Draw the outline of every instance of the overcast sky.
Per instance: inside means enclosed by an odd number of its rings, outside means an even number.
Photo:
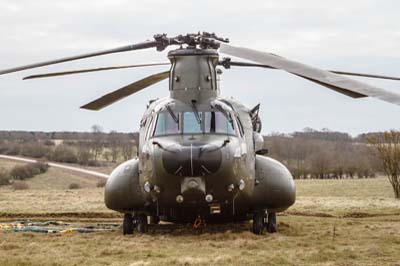
[[[106,0],[65,1],[49,0],[0,0],[0,69],[61,57],[116,47],[149,39],[156,33],[167,33],[171,36],[202,30],[215,32],[224,37],[229,37],[232,44],[272,52],[291,59],[322,68],[400,76],[400,1],[384,0],[321,1],[317,0],[287,1],[283,0],[235,1],[218,1]],[[101,111],[95,112],[78,109],[81,105],[145,76],[167,69],[160,67],[111,71],[37,80],[21,81],[22,77],[32,74],[83,68],[166,61],[166,52],[159,53],[154,50],[145,50],[88,59],[0,76],[0,130],[86,131],[94,124],[99,124],[107,131],[114,130],[127,132],[136,131],[148,100],[168,96],[168,83],[164,81]],[[400,106],[369,98],[355,100],[281,71],[238,68],[224,71],[222,78],[222,94],[241,100],[250,108],[261,102],[261,115],[263,122],[263,133],[280,132],[290,132],[308,127],[344,131],[355,135],[362,132],[400,129]],[[362,78],[365,82],[400,93],[400,82]]]

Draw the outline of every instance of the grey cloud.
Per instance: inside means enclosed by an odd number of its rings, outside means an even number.
[[[42,0],[0,0],[0,64],[1,68],[122,45],[150,38],[153,34],[165,32],[171,35],[202,30],[214,31],[231,39],[234,44],[273,52],[320,67],[398,75],[399,61],[400,26],[398,14],[400,2],[391,0],[319,1],[315,0],[293,1],[286,0],[266,1],[163,1],[159,0],[143,1],[115,0],[60,1]],[[81,68],[135,63],[165,61],[165,53],[146,51],[102,57],[7,75],[0,77],[0,129],[57,130],[88,130],[93,123],[101,124],[108,130],[136,131],[146,103],[150,98],[168,96],[167,83],[161,83],[100,112],[88,112],[77,109],[80,105],[98,96],[159,70],[155,68],[148,69],[116,71],[26,82],[22,82],[19,78],[29,74]],[[318,128],[326,127],[350,132],[354,134],[365,131],[398,128],[399,107],[371,99],[353,100],[279,71],[233,69],[223,74],[222,94],[240,99],[250,107],[261,101],[265,132],[299,130],[307,126]],[[398,92],[400,84],[386,81],[363,80]]]

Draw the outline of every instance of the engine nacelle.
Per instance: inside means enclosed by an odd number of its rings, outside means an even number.
[[[144,207],[145,202],[144,193],[141,188],[139,184],[139,159],[133,159],[123,163],[114,169],[107,181],[105,188],[105,204],[107,208],[121,212],[131,211],[135,210],[139,210]]]
[[[293,178],[288,169],[281,163],[271,158],[258,155],[256,157],[256,185],[254,188],[254,193],[252,197],[252,201],[255,208],[262,209],[267,209],[268,211],[277,212],[283,211],[294,204],[296,196],[295,186]]]

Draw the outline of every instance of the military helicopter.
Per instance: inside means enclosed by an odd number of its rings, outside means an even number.
[[[0,75],[23,70],[108,54],[152,48],[162,51],[173,44],[180,47],[168,52],[169,63],[162,63],[109,67],[59,72],[29,76],[23,79],[39,78],[107,70],[162,65],[170,65],[169,71],[154,74],[101,97],[81,107],[90,110],[99,110],[165,79],[169,79],[169,97],[150,101],[140,123],[140,134],[138,157],[121,164],[110,174],[105,187],[105,205],[110,209],[123,213],[123,234],[131,234],[136,230],[143,233],[148,231],[148,221],[156,225],[160,220],[177,223],[193,223],[198,226],[205,222],[227,222],[252,220],[252,233],[261,234],[265,231],[272,233],[277,231],[276,213],[287,209],[294,204],[296,196],[295,186],[292,175],[282,163],[268,157],[261,133],[262,124],[259,116],[260,104],[248,109],[238,101],[220,96],[219,78],[222,72],[220,68],[241,67],[257,67],[283,70],[353,98],[372,97],[400,105],[400,95],[349,78],[343,75],[400,80],[400,78],[367,74],[319,69],[272,54],[230,45],[228,39],[222,38],[213,33],[199,32],[170,38],[165,34],[154,35],[154,39],[113,49],[29,65],[1,71]],[[229,58],[220,59],[219,52],[231,56],[244,59],[249,61],[234,61]]]

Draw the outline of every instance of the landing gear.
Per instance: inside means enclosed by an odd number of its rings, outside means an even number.
[[[276,213],[272,212],[268,213],[268,219],[265,213],[265,211],[258,211],[253,214],[253,222],[252,231],[254,234],[261,235],[263,232],[265,227],[268,233],[273,233],[277,232]]]
[[[125,215],[124,213],[123,226],[123,234],[125,235],[129,234],[127,235],[133,234],[134,226],[133,222],[133,218],[132,214],[128,213],[126,213]]]
[[[153,215],[151,216],[150,217],[150,224],[154,224],[155,225],[159,223],[160,221],[160,220],[159,216]]]
[[[272,233],[278,232],[277,231],[276,214],[277,213],[272,212],[270,213],[268,213],[268,217],[266,226],[267,230],[267,232]]]
[[[253,221],[252,232],[257,235],[261,235],[263,232],[265,224],[265,217],[266,219],[265,211],[258,211],[260,212],[255,212],[253,216]]]
[[[143,213],[136,216],[134,216],[130,213],[126,213],[125,215],[124,213],[123,226],[123,234],[125,235],[129,235],[133,234],[135,227],[139,233],[147,233],[148,229],[147,215],[143,214]]]
[[[147,216],[144,214],[139,214],[137,217],[136,221],[137,223],[137,231],[140,233],[147,233],[148,229],[148,227]]]

